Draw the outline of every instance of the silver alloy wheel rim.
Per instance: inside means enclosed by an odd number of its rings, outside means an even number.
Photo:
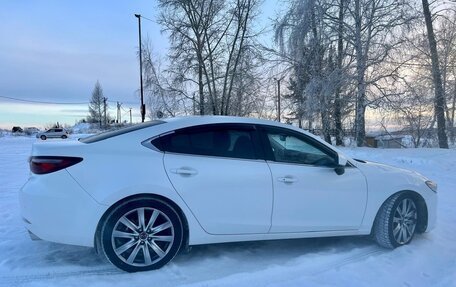
[[[161,211],[153,208],[144,207],[142,208],[137,208],[123,215],[116,223],[113,230],[111,238],[112,248],[119,259],[130,265],[140,267],[145,267],[153,264],[159,261],[169,253],[174,241],[174,227],[168,216]]]
[[[417,221],[417,211],[415,203],[409,198],[405,198],[400,202],[395,211],[393,219],[393,235],[397,243],[401,244],[405,244],[409,242],[413,236],[416,227]]]

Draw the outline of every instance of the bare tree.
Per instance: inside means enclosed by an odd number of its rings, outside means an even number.
[[[348,9],[352,22],[347,22],[346,27],[348,34],[347,40],[354,46],[356,62],[356,84],[357,88],[356,99],[355,122],[355,135],[358,146],[363,146],[365,138],[365,116],[366,108],[372,103],[372,99],[368,98],[368,91],[371,95],[380,94],[381,97],[388,96],[378,83],[388,78],[394,79],[394,77],[397,72],[396,68],[390,64],[384,65],[394,51],[398,49],[403,40],[399,33],[399,29],[411,22],[415,17],[412,7],[406,1],[386,0],[381,1],[375,0],[354,0]],[[381,68],[383,69],[382,73],[374,73]]]
[[[204,105],[205,101],[203,77],[204,61],[204,50],[205,40],[204,29],[211,26],[216,23],[219,13],[218,6],[224,4],[217,0],[213,1],[199,0],[194,1],[178,0],[160,0],[159,4],[162,11],[158,22],[170,33],[171,47],[171,60],[175,66],[177,77],[184,81],[190,81],[197,85],[199,98],[199,114],[205,114],[205,110]],[[196,81],[192,78],[188,77],[189,73],[194,74],[196,71],[197,77]]]
[[[186,94],[191,94],[192,84],[197,85],[198,100],[199,114],[237,114],[242,103],[234,103],[239,100],[245,101],[248,97],[246,86],[251,83],[255,85],[255,81],[242,83],[244,89],[237,89],[238,80],[249,74],[254,74],[253,70],[258,66],[255,59],[255,50],[254,39],[256,35],[252,33],[250,27],[255,15],[255,10],[258,5],[258,0],[238,0],[234,1],[208,0],[187,1],[183,0],[159,0],[162,13],[159,21],[170,34],[172,46],[171,60],[174,64],[169,71],[175,74],[174,78],[191,84],[182,86],[187,89]]]
[[[142,50],[143,54],[143,66],[144,84],[147,96],[146,104],[148,105],[148,117],[151,119],[155,119],[161,116],[168,116],[173,117],[182,114],[184,115],[192,112],[188,107],[190,101],[193,105],[193,99],[188,95],[183,92],[185,90],[180,86],[183,82],[173,78],[173,74],[169,73],[162,69],[162,60],[156,55],[154,55],[149,40],[144,41]]]
[[[422,0],[423,12],[426,24],[426,26],[432,65],[432,73],[434,85],[435,95],[435,105],[434,109],[437,122],[438,135],[439,145],[440,148],[448,148],[448,142],[446,133],[445,122],[445,97],[443,89],[441,71],[440,71],[438,54],[437,51],[437,46],[434,33],[432,21],[432,16],[430,11],[429,4],[427,0]]]
[[[433,26],[436,38],[437,50],[440,62],[442,81],[442,87],[445,98],[445,115],[448,129],[449,129],[448,135],[453,143],[455,142],[455,131],[454,124],[456,97],[456,11],[449,9],[450,10],[444,9],[439,11],[434,17]]]
[[[337,29],[337,68],[339,75],[339,79],[343,79],[343,72],[344,49],[344,20],[347,0],[339,0],[338,6]],[[342,118],[342,104],[341,93],[342,85],[338,85],[336,89],[334,103],[334,119],[336,134],[336,145],[343,145],[343,141],[342,139],[343,135]]]
[[[424,142],[428,142],[423,138],[430,136],[435,117],[433,115],[433,97],[431,96],[430,79],[427,78],[426,74],[422,75],[418,74],[407,80],[403,77],[402,81],[404,88],[404,92],[393,97],[388,98],[387,105],[387,113],[393,113],[396,120],[396,124],[401,127],[404,133],[411,136],[412,143],[415,148],[423,146]]]

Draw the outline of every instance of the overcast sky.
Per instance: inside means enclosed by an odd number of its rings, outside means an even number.
[[[138,13],[154,20],[158,14],[156,0],[131,0],[127,1],[87,0],[70,1],[52,0],[16,0],[2,2],[0,13],[0,128],[10,128],[14,125],[25,126],[43,126],[49,123],[58,122],[71,124],[87,115],[87,104],[95,83],[98,79],[113,108],[116,101],[124,102],[125,114],[129,107],[133,108],[135,119],[138,120],[139,98],[136,91],[139,87],[138,61],[136,57],[136,50],[138,46],[138,23],[133,14]],[[167,35],[161,34],[159,24],[142,19],[143,39],[148,36],[152,43],[154,51],[162,56],[166,56],[168,45]],[[276,1],[268,0],[262,5],[259,25],[269,25],[269,20],[276,12]],[[82,104],[61,105],[35,104],[9,100],[1,97],[8,97],[32,101]]]

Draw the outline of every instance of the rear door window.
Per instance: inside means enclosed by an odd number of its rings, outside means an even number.
[[[257,159],[261,157],[261,153],[256,143],[256,132],[252,126],[248,126],[212,125],[207,125],[194,128],[189,128],[175,131],[174,133],[160,137],[152,142],[158,149],[167,152],[208,156],[212,156],[232,158],[253,159]]]

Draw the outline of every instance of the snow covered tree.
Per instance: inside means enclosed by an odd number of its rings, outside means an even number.
[[[386,65],[385,64],[394,52],[400,48],[400,44],[404,41],[400,34],[400,29],[413,21],[416,17],[413,10],[408,1],[386,0],[354,0],[348,8],[349,13],[351,20],[346,24],[347,34],[347,39],[354,49],[355,53],[356,65],[355,76],[357,89],[356,94],[355,127],[355,135],[358,147],[365,145],[365,115],[366,109],[372,102],[377,100],[372,98],[379,94],[383,97],[387,96],[379,83],[389,79],[393,79],[396,74],[396,67],[390,64]]]
[[[181,114],[185,115],[190,113],[188,106],[189,101],[192,99],[184,93],[184,89],[180,85],[181,81],[173,81],[172,74],[162,69],[162,61],[157,55],[153,54],[153,51],[149,41],[144,41],[142,50],[143,56],[143,64],[144,86],[146,94],[146,102],[148,113],[148,117],[151,119],[157,119],[159,114],[162,114],[166,117],[173,117]]]
[[[275,28],[275,39],[279,47],[279,57],[288,62],[292,70],[289,89],[292,91],[289,97],[294,106],[292,111],[300,126],[305,119],[311,129],[311,123],[315,120],[321,123],[323,137],[327,142],[331,142],[331,130],[334,125],[333,117],[336,119],[339,130],[337,143],[341,145],[342,113],[342,85],[345,81],[344,60],[346,50],[343,46],[343,17],[345,10],[343,0],[336,5],[331,1],[323,1],[311,0],[301,1],[295,0],[289,2],[289,7],[285,15],[278,19]],[[337,45],[337,51],[333,47]]]

